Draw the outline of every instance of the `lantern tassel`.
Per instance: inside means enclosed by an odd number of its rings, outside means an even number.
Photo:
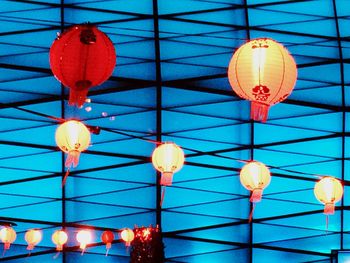
[[[75,105],[80,108],[82,107],[86,100],[87,95],[89,87],[91,87],[91,82],[88,80],[80,80],[82,81],[77,81],[75,87],[70,88],[69,101],[69,105]]]
[[[251,119],[258,121],[266,122],[268,115],[269,107],[270,107],[269,105],[253,101],[251,103]]]
[[[161,177],[161,181],[160,184],[164,186],[167,186],[172,185],[173,176],[173,172],[163,172]]]
[[[326,203],[324,209],[324,214],[329,215],[330,215],[334,214],[335,210],[335,206],[334,203]]]
[[[58,251],[53,257],[53,259],[57,259],[60,254],[60,251]]]
[[[326,236],[328,234],[328,230],[329,218],[328,213],[326,216]]]
[[[107,243],[106,246],[106,252],[105,256],[108,256],[109,251],[111,248],[111,243]]]
[[[252,194],[251,192],[250,202],[255,203],[260,202],[262,198],[262,195],[263,189],[259,188],[255,188],[257,189],[253,189]]]
[[[75,169],[75,166],[76,168],[79,162],[80,152],[76,150],[72,150],[70,151],[69,152],[67,158],[65,162],[65,167],[70,168],[72,165]]]

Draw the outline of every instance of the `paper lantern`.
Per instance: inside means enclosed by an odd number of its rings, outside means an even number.
[[[244,187],[252,192],[250,199],[251,202],[255,203],[261,201],[263,189],[267,187],[271,181],[271,177],[269,169],[261,162],[251,161],[246,164],[242,167],[240,174],[240,182]]]
[[[80,243],[80,249],[82,249],[82,254],[86,248],[86,247],[90,242],[91,244],[92,236],[91,231],[87,230],[79,230],[76,236],[77,241]]]
[[[53,233],[52,238],[53,243],[56,245],[56,250],[58,251],[62,251],[63,249],[63,245],[68,241],[68,237],[67,233],[63,230],[57,230]]]
[[[131,228],[127,228],[123,230],[120,235],[121,235],[122,240],[126,243],[125,244],[127,247],[130,246],[131,243],[134,239],[134,235],[135,237],[133,230],[129,229]]]
[[[228,76],[231,86],[237,95],[242,98],[251,101],[251,118],[258,121],[266,121],[268,114],[269,107],[286,99],[292,91],[295,85],[297,77],[297,69],[295,61],[284,46],[274,40],[265,38],[260,38],[249,41],[236,50],[230,62],[228,70]]]
[[[70,120],[65,122],[58,127],[56,131],[55,137],[57,146],[64,152],[68,154],[65,164],[66,167],[69,168],[73,165],[74,168],[78,165],[80,153],[88,148],[90,141],[90,133],[86,126],[82,123],[78,121],[74,120]]]
[[[102,233],[101,238],[102,242],[106,244],[106,248],[107,250],[106,255],[108,255],[108,252],[111,247],[112,242],[113,242],[115,237],[114,236],[113,232],[108,230]]]
[[[65,86],[70,88],[69,104],[80,107],[84,104],[89,88],[95,86],[100,85],[110,77],[116,64],[116,53],[113,44],[106,34],[98,30],[96,26],[89,24],[73,25],[59,36],[53,43],[50,49],[50,63],[51,69],[56,78]]]
[[[27,250],[33,250],[36,245],[41,242],[42,238],[42,232],[40,230],[34,229],[29,229],[25,234],[25,241],[27,242],[28,246],[27,245]]]
[[[4,244],[4,249],[7,250],[9,249],[11,244],[15,241],[17,236],[15,230],[11,227],[3,227],[0,231],[0,238],[1,240]]]
[[[314,189],[314,193],[316,197],[319,201],[325,205],[324,210],[324,214],[329,215],[334,214],[335,210],[335,203],[336,203],[342,198],[343,194],[343,187],[341,183],[338,179],[331,177],[328,176],[321,179],[321,180],[317,182]]]
[[[162,173],[161,181],[160,184],[166,186],[171,185],[172,183],[173,174],[181,169],[184,163],[184,153],[182,149],[174,143],[167,142],[158,146],[154,151],[152,155],[152,161],[153,165],[158,171]]]

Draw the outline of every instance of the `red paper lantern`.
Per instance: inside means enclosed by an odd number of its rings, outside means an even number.
[[[107,250],[106,255],[107,255],[109,250],[111,247],[112,242],[113,242],[115,237],[114,236],[113,232],[108,230],[102,233],[101,238],[102,242],[106,244],[106,248]]]
[[[53,43],[50,50],[50,65],[53,73],[58,80],[65,86],[70,88],[69,104],[81,107],[85,102],[87,94],[89,88],[95,86],[100,85],[110,77],[116,64],[116,53],[113,44],[106,34],[98,30],[96,26],[89,24],[72,26],[59,36]]]
[[[294,88],[297,77],[297,70],[295,61],[284,46],[271,39],[259,38],[246,43],[236,50],[230,62],[228,70],[228,76],[230,84],[237,95],[244,99],[251,101],[251,119],[265,122],[267,118],[269,107],[286,99],[290,94]]]

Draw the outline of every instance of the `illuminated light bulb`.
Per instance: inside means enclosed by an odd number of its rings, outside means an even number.
[[[130,246],[131,242],[133,241],[135,236],[133,230],[129,229],[131,228],[127,228],[123,230],[120,235],[121,235],[122,240],[126,243],[125,244],[127,247]]]
[[[41,242],[42,238],[42,231],[35,229],[29,229],[25,234],[25,241],[27,242],[28,246],[27,245],[27,250],[33,250],[36,245]]]
[[[11,227],[3,227],[0,231],[0,238],[1,240],[4,244],[4,249],[7,250],[9,249],[11,244],[16,240],[17,234],[16,236],[16,231]]]
[[[65,245],[68,240],[68,236],[67,233],[63,230],[57,230],[53,233],[52,237],[52,241],[56,246],[56,250],[58,251],[62,251],[63,249],[64,243]]]
[[[87,245],[91,243],[92,239],[92,236],[91,231],[87,230],[81,230],[77,233],[76,238],[77,240],[80,244],[80,249],[82,249],[82,254],[86,248]]]

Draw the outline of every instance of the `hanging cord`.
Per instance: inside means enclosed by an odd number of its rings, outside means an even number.
[[[70,172],[70,168],[68,168],[62,181],[61,187],[63,188],[65,186],[67,178]]]
[[[162,186],[162,190],[160,204],[160,206],[161,208],[164,200],[165,194],[166,186]]]
[[[252,203],[252,207],[249,215],[249,223],[253,222],[252,221],[254,211],[256,203]]]
[[[329,220],[329,216],[327,213],[326,218],[326,233],[324,234],[328,235],[328,228]]]

